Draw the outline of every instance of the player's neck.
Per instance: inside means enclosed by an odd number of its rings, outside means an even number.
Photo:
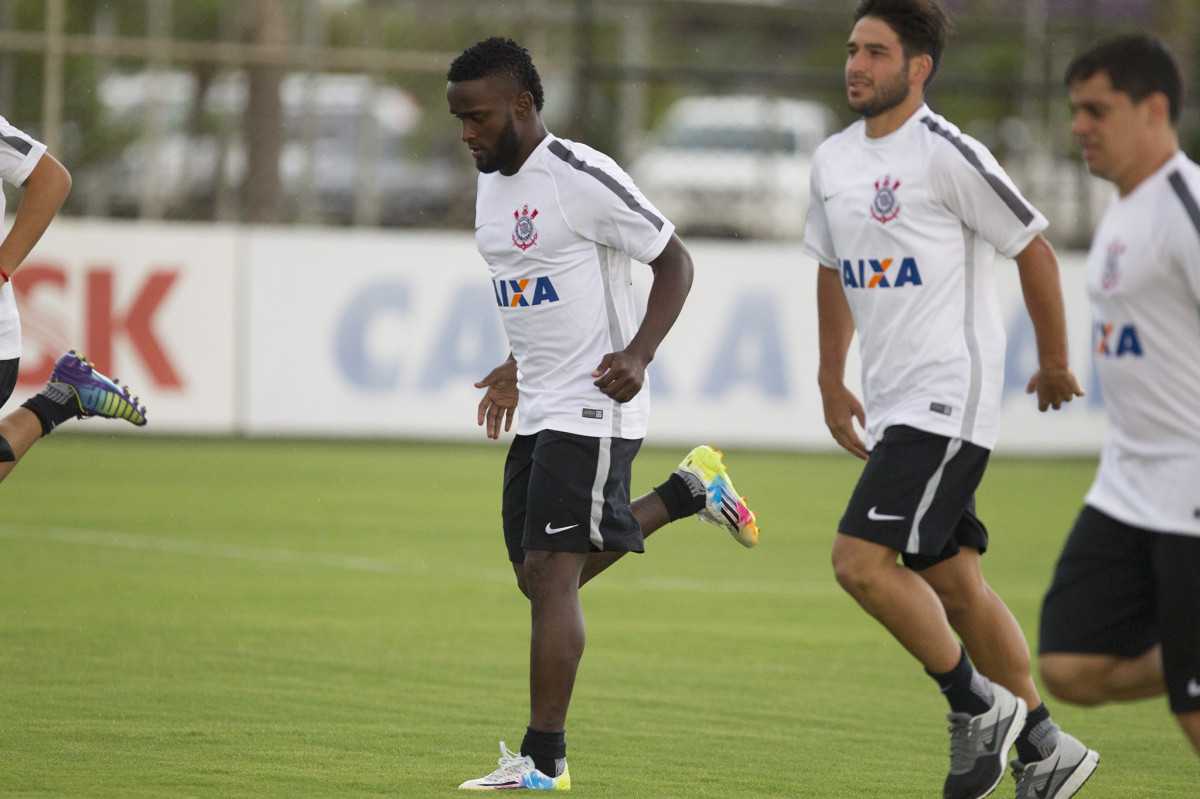
[[[867,138],[882,138],[900,129],[924,104],[924,97],[922,92],[912,92],[902,103],[875,116],[864,118]]]
[[[1169,140],[1162,140],[1155,146],[1147,150],[1145,157],[1139,159],[1135,166],[1114,182],[1117,187],[1119,196],[1124,197],[1136,190],[1142,183],[1160,170],[1179,150],[1178,139],[1173,134]]]
[[[543,123],[539,119],[530,134],[522,138],[522,144],[515,158],[503,168],[499,170],[502,175],[510,177],[516,174],[541,143],[548,136],[548,131]]]

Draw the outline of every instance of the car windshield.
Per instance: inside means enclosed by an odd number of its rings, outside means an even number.
[[[793,153],[798,149],[794,132],[780,129],[771,130],[743,127],[721,126],[704,126],[702,127],[679,127],[669,132],[664,139],[664,145],[671,148],[692,149],[747,150]]]

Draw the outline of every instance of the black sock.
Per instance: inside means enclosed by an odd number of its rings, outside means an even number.
[[[78,401],[73,393],[48,383],[42,391],[26,400],[22,405],[36,415],[42,426],[42,435],[48,435],[56,426],[69,419],[79,415]]]
[[[551,732],[545,732],[528,728],[520,749],[520,755],[531,757],[537,770],[550,777],[558,777],[565,768],[565,756],[566,752],[565,731]]]
[[[991,706],[993,699],[988,681],[975,671],[963,649],[959,662],[952,670],[943,674],[938,674],[925,670],[935,680],[950,704],[951,711],[957,713],[967,713],[973,716],[986,712]]]
[[[1050,712],[1043,702],[1038,708],[1029,712],[1021,732],[1016,741],[1017,758],[1025,764],[1048,758],[1057,744],[1058,726],[1051,720]]]
[[[689,472],[676,471],[662,484],[654,489],[662,499],[667,509],[669,520],[673,521],[696,514],[705,507],[706,497],[704,488],[697,477]]]

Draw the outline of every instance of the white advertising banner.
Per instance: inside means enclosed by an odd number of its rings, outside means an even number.
[[[436,438],[482,438],[474,417],[481,392],[470,385],[506,357],[507,346],[485,267],[469,234],[302,231],[283,229],[248,231],[248,319],[245,430],[252,434],[333,435]],[[689,243],[696,265],[696,281],[684,311],[651,367],[653,397],[649,443],[689,445],[702,440],[722,446],[822,449],[834,448],[825,426],[817,386],[816,266],[793,245],[702,241]],[[1096,453],[1103,438],[1103,411],[1091,380],[1090,335],[1080,256],[1068,256],[1063,267],[1074,367],[1089,396],[1056,413],[1041,414],[1023,388],[1036,366],[1036,349],[1013,264],[1002,265],[999,289],[1009,329],[1009,359],[1000,452]],[[635,280],[644,298],[652,276],[649,268],[635,267]],[[858,387],[858,360],[852,351],[846,383]]]
[[[15,279],[24,331],[21,380],[8,411],[43,384],[56,356],[72,346],[86,353],[101,370],[130,384],[148,405],[149,432],[483,440],[474,418],[481,392],[471,385],[504,359],[508,349],[489,275],[470,234],[77,221],[63,218],[54,223]],[[650,368],[652,404],[649,444],[832,449],[817,387],[816,267],[795,245],[697,240],[688,243],[696,265],[696,283],[681,316]],[[1074,370],[1089,395],[1056,412],[1041,414],[1023,388],[1036,366],[1036,347],[1013,264],[1002,263],[998,288],[1008,328],[1008,360],[999,453],[1096,454],[1106,433],[1103,408],[1092,370],[1092,341],[1080,254],[1063,254],[1062,269]],[[651,269],[635,264],[634,281],[644,299],[651,283]],[[854,346],[846,382],[857,390],[859,365]],[[133,432],[129,425],[79,425],[77,429]]]
[[[507,356],[507,345],[486,270],[469,234],[411,234],[359,231],[333,233],[319,230],[261,229],[248,233],[249,283],[246,431],[252,434],[278,434],[448,438],[466,438],[477,434],[474,422],[479,392],[471,385]]]
[[[235,429],[235,366],[237,355],[238,268],[235,229],[229,226],[106,222],[57,219],[14,277],[23,335],[19,384],[5,411],[10,411],[45,384],[56,358],[71,347],[85,354],[102,372],[129,385],[147,405],[148,430],[169,433],[229,433]],[[71,426],[88,432],[123,433],[135,431],[134,426],[111,423]]]

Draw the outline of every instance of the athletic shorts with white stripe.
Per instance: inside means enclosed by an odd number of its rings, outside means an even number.
[[[886,546],[900,552],[905,565],[915,570],[928,568],[956,555],[961,546],[971,546],[984,553],[988,544],[987,529],[975,515],[975,491],[982,479],[990,453],[987,449],[963,440],[934,434],[903,425],[889,426],[872,450],[839,525],[839,532]]]
[[[16,386],[19,368],[19,359],[11,359],[7,360],[0,360],[0,407],[3,407],[11,396]]]
[[[514,437],[505,464],[502,510],[504,534],[511,563],[524,563],[525,549],[585,553],[598,550],[644,552],[642,529],[631,511],[630,486],[632,462],[641,445],[641,439],[598,438],[545,429],[535,434]]]

